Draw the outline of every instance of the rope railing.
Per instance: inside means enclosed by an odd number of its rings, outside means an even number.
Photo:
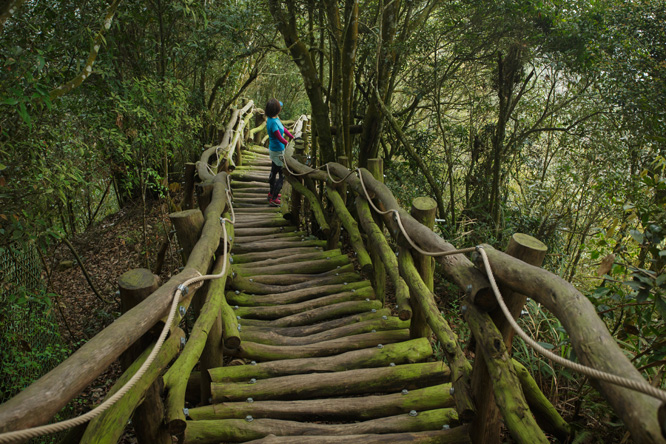
[[[51,424],[15,431],[0,434],[0,444],[19,442],[48,434],[60,432],[85,423],[99,416],[119,401],[127,392],[131,390],[142,377],[153,363],[162,347],[171,328],[182,295],[186,295],[190,286],[202,281],[218,279],[227,275],[228,257],[227,246],[229,241],[225,223],[235,224],[235,213],[233,207],[230,180],[227,174],[225,192],[231,215],[231,219],[220,216],[220,222],[223,227],[223,268],[219,274],[200,275],[189,279],[180,284],[174,292],[168,316],[163,328],[153,348],[147,358],[130,380],[108,399],[90,411],[77,417]]]
[[[380,215],[386,215],[392,213],[395,221],[405,239],[413,249],[423,255],[437,257],[475,252],[479,252],[483,260],[485,270],[495,297],[505,316],[516,333],[531,347],[543,356],[565,367],[590,377],[639,392],[666,402],[666,391],[656,388],[644,381],[639,381],[622,377],[598,370],[563,358],[547,350],[527,335],[516,322],[507,307],[496,283],[487,255],[481,246],[445,251],[426,251],[420,248],[409,235],[403,224],[402,217],[397,209],[381,210],[374,204],[363,179],[363,175],[360,168],[353,169],[341,180],[337,181],[330,172],[329,163],[313,168],[303,173],[297,173],[292,171],[286,162],[283,162],[289,174],[298,177],[308,175],[325,168],[329,179],[336,184],[343,182],[350,176],[355,173],[359,179],[366,199],[374,211]]]

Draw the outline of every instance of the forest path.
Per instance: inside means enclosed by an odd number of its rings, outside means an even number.
[[[233,278],[226,294],[227,302],[234,307],[240,324],[241,346],[225,353],[242,359],[248,364],[211,369],[212,405],[190,409],[184,443],[252,442],[273,443],[469,442],[467,426],[459,426],[449,383],[450,372],[446,364],[433,359],[433,350],[427,338],[410,340],[409,323],[394,316],[377,299],[371,284],[357,273],[348,257],[339,250],[326,250],[326,242],[306,235],[284,218],[279,208],[269,206],[267,201],[270,161],[265,150],[252,154],[252,160],[233,175],[235,216],[233,255]]]

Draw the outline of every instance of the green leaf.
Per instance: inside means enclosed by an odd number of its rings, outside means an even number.
[[[7,99],[2,99],[0,102],[2,104],[11,105],[11,106],[15,105],[19,103],[17,99],[13,98],[5,98]]]
[[[555,348],[555,346],[549,343],[541,342],[537,342],[539,345],[548,350],[551,350]]]
[[[634,240],[636,240],[637,243],[642,244],[644,240],[644,235],[640,231],[634,230],[630,230],[630,234]]]

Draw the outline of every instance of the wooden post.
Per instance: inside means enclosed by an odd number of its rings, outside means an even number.
[[[264,121],[264,117],[261,113],[257,113],[256,112],[254,121],[255,127],[255,128],[259,127]],[[259,145],[261,144],[262,132],[263,131],[257,131],[254,133],[253,140],[254,144]]]
[[[539,267],[543,264],[547,250],[547,246],[537,239],[526,234],[519,233],[515,233],[511,238],[507,247],[506,253],[531,265]],[[504,339],[508,352],[511,353],[512,341],[515,332],[514,331],[504,316],[503,312],[499,308],[491,313],[491,317],[497,326]],[[500,288],[507,307],[515,320],[518,318],[526,302],[527,297],[504,288]]]
[[[133,424],[139,443],[146,444],[155,443],[172,444],[171,434],[163,427],[164,410],[160,395],[160,386],[156,380],[147,391],[143,402],[135,411]],[[118,281],[121,301],[121,311],[125,313],[145,299],[159,287],[159,277],[153,274],[149,269],[135,269],[122,274]],[[154,339],[149,332],[126,351],[120,359],[125,370],[140,356],[143,351]]]
[[[331,205],[329,209],[330,222],[331,232],[328,238],[327,245],[327,249],[329,250],[338,249],[339,241],[341,234],[341,225],[340,221]],[[339,192],[342,199],[346,204],[347,187],[345,183],[338,185],[340,187]],[[345,156],[338,156],[338,163],[348,168],[348,158]],[[332,183],[326,186],[333,186]]]
[[[195,189],[200,211],[204,212],[210,203],[212,197],[213,185],[209,183],[205,184],[201,183],[195,186]]]
[[[290,210],[289,210],[292,216],[292,221],[296,226],[298,231],[302,227],[301,218],[301,208],[302,194],[294,189],[292,185],[291,197]],[[304,153],[304,146],[302,142],[298,144],[295,143],[294,146],[295,150],[293,155],[294,159],[301,163],[304,163],[303,155]],[[300,181],[299,177],[294,179]]]
[[[386,289],[386,273],[384,264],[380,257],[379,252],[372,249],[371,254],[371,258],[374,268],[373,273],[372,284],[378,299],[384,302]],[[382,183],[384,182],[383,162],[383,158],[368,159],[367,168],[376,180]],[[373,212],[373,218],[379,229],[383,232],[383,227],[384,225],[381,216]]]
[[[472,439],[473,443],[498,442],[500,433],[500,416],[495,400],[492,383],[485,361],[477,358],[474,363],[472,378],[472,389],[478,410],[472,429]],[[524,234],[516,233],[512,237],[507,248],[507,253],[519,259],[524,260],[532,265],[539,265],[543,262],[547,248],[543,243],[532,237]],[[499,308],[491,312],[491,317],[501,333],[508,352],[510,353],[513,330]],[[526,299],[523,295],[516,294],[501,288],[502,293],[509,309],[515,317],[519,316]]]
[[[192,209],[169,214],[169,217],[176,231],[177,236],[182,252],[181,254],[184,265],[186,263],[195,245],[199,239],[203,228],[204,222],[203,213],[197,209]]]
[[[432,230],[434,226],[437,204],[435,200],[429,197],[419,197],[414,199],[412,203],[411,214],[414,218],[425,226]],[[434,259],[430,256],[423,255],[413,250],[412,255],[414,259],[415,265],[423,281],[432,293],[434,290]],[[410,330],[411,337],[414,338],[424,337],[429,338],[432,332],[426,321],[422,307],[419,306],[416,298],[411,298],[413,315]]]

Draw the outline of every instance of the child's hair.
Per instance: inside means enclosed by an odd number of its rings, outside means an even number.
[[[270,98],[266,104],[264,111],[266,116],[272,118],[278,115],[281,110],[280,102],[276,99],[274,98]]]

